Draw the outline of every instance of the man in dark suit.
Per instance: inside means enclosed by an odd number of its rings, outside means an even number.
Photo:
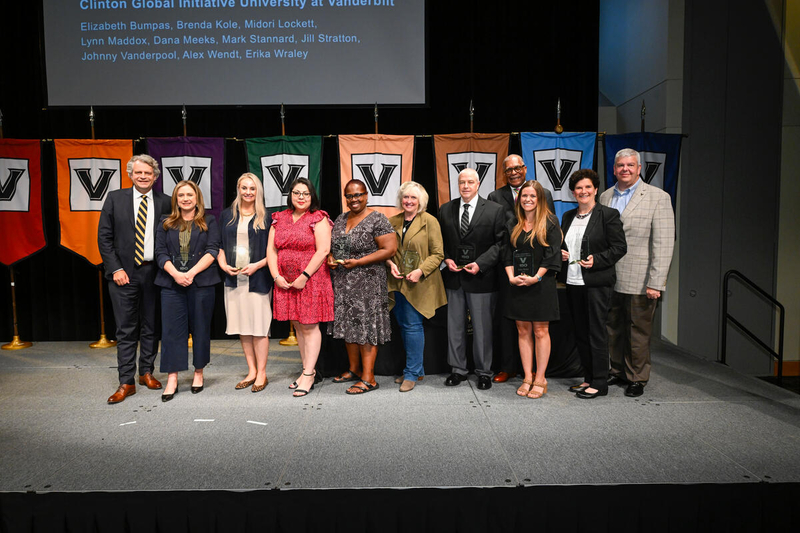
[[[444,280],[448,301],[448,361],[453,371],[444,384],[448,386],[454,386],[467,379],[466,343],[466,311],[470,313],[473,326],[473,355],[478,382],[478,388],[483,390],[491,388],[492,339],[492,323],[496,305],[497,277],[497,268],[501,247],[507,238],[505,227],[506,216],[501,206],[477,196],[481,180],[474,169],[464,169],[458,176],[460,198],[450,201],[442,206],[439,217],[444,244],[445,259]]]
[[[515,207],[517,192],[526,180],[527,168],[521,156],[511,153],[503,162],[504,173],[508,184],[488,194],[488,200],[500,204],[504,209],[508,220],[515,219]],[[500,334],[501,355],[500,370],[492,380],[497,383],[502,383],[517,375],[520,361],[517,330],[515,321],[501,316],[496,320]],[[507,275],[503,269],[498,269],[499,281],[499,305],[501,309],[507,295],[508,281]],[[551,212],[555,212],[551,191],[545,188],[546,200]]]
[[[117,349],[119,388],[107,401],[111,404],[117,404],[136,392],[135,384],[137,343],[139,348],[139,384],[152,389],[161,389],[162,384],[152,376],[158,345],[156,318],[159,292],[153,281],[158,269],[154,261],[155,232],[160,216],[170,214],[170,196],[151,190],[160,173],[157,161],[148,155],[134,155],[127,165],[127,171],[134,187],[110,191],[103,206],[98,224],[98,243],[109,285],[109,291],[117,327]]]

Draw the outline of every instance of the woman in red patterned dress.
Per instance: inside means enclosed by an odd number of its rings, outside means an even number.
[[[326,212],[319,209],[319,200],[311,182],[305,178],[298,178],[291,184],[287,202],[288,209],[272,215],[273,220],[268,242],[267,259],[270,270],[274,274],[273,316],[274,320],[290,320],[295,328],[303,367],[302,374],[289,388],[294,390],[293,396],[300,397],[307,395],[314,388],[315,368],[321,345],[322,338],[319,323],[333,321],[333,294],[330,276],[325,260],[330,248],[332,222]]]

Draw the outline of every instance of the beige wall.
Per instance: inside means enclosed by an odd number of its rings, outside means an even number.
[[[661,133],[681,133],[682,111],[684,35],[684,0],[649,0],[645,2],[630,0],[600,0],[600,28],[599,91],[612,106],[604,105],[598,109],[598,130],[610,133],[624,133],[640,131],[642,101],[646,108],[646,131]],[[677,345],[678,333],[679,234],[668,283],[662,300],[660,330],[663,338]],[[680,202],[678,202],[676,216],[680,216]]]

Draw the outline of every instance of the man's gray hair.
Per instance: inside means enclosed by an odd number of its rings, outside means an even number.
[[[131,176],[133,171],[133,166],[135,162],[141,162],[150,166],[153,170],[154,176],[156,180],[159,177],[160,173],[158,162],[154,158],[149,155],[145,154],[139,154],[133,156],[127,164],[126,171],[127,169],[128,176]]]
[[[614,161],[615,165],[620,158],[627,157],[637,157],[638,166],[641,166],[641,156],[638,152],[634,150],[629,148],[625,148],[617,152]]]

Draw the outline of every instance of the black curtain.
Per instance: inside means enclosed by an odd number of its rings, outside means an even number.
[[[597,126],[598,3],[592,0],[544,3],[524,1],[490,2],[474,0],[427,0],[428,106],[379,107],[380,133],[425,135],[469,131],[469,105],[475,103],[475,132],[553,131],[556,101],[561,97],[562,123],[567,131],[595,131]],[[4,36],[0,98],[5,138],[42,138],[42,164],[44,225],[48,244],[43,251],[14,265],[21,338],[33,341],[96,340],[100,329],[97,267],[59,246],[55,165],[52,138],[90,138],[87,108],[49,108],[46,102],[41,1],[27,2],[3,2],[0,6],[0,35]],[[226,204],[235,194],[235,180],[247,169],[243,138],[281,134],[279,105],[262,106],[188,107],[188,135],[226,137]],[[146,138],[182,135],[181,111],[179,107],[95,107],[97,139],[136,139],[135,153],[146,150]],[[373,105],[340,107],[289,107],[286,111],[287,135],[319,135],[373,133]],[[338,182],[338,146],[336,137],[324,138],[321,204],[333,217],[340,213]],[[429,190],[435,190],[433,142],[429,137],[417,138],[414,177]],[[0,339],[12,338],[9,268],[0,267]],[[223,338],[225,322],[220,286],[212,328],[213,338]],[[112,338],[116,327],[106,293],[106,333]],[[159,81],[139,78],[109,82],[108,91],[119,83],[155,83]],[[275,336],[285,335],[287,328],[279,324],[272,330]],[[336,84],[336,80],[309,79],[308,83]],[[511,151],[519,150],[518,139],[512,135]],[[77,83],[67,78],[62,83]]]

